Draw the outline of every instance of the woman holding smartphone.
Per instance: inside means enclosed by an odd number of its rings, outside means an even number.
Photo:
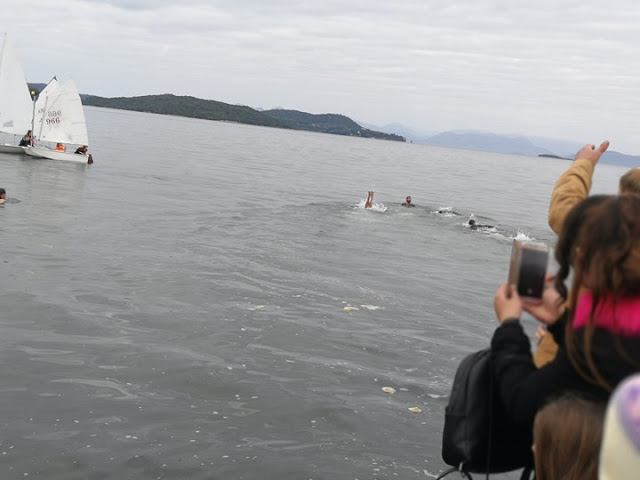
[[[525,426],[531,433],[536,412],[548,402],[568,392],[574,392],[593,400],[606,402],[614,388],[627,376],[640,371],[640,197],[631,195],[613,196],[598,195],[587,198],[574,207],[568,215],[556,246],[555,255],[560,267],[554,279],[548,277],[541,304],[524,303],[513,286],[502,284],[495,294],[494,306],[500,325],[494,333],[491,344],[494,375],[502,402],[517,424]],[[519,321],[523,309],[548,326],[559,343],[559,350],[554,360],[538,370],[533,362],[530,342]],[[571,292],[576,292],[565,310],[568,289],[565,283],[570,273],[574,274]]]

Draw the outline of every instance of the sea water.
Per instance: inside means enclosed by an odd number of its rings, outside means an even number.
[[[439,456],[444,410],[457,364],[467,353],[487,346],[497,322],[492,311],[493,292],[506,277],[512,237],[553,244],[555,237],[546,224],[549,198],[555,180],[570,164],[562,160],[476,152],[94,108],[87,108],[93,166],[0,154],[0,184],[11,198],[0,210],[0,478],[93,479],[414,479],[434,477],[446,467]],[[614,193],[623,167],[598,165],[593,191]],[[367,211],[362,206],[368,190],[374,190],[376,207]],[[473,231],[466,225],[470,217],[494,227]],[[409,194],[417,208],[399,206]],[[524,319],[528,334],[535,332],[535,321]]]

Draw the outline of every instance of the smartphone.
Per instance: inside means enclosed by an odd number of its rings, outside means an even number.
[[[547,246],[542,244],[527,243],[516,240],[513,240],[511,256],[508,278],[508,283],[516,286],[518,293],[524,301],[531,303],[540,303],[544,289],[545,279],[548,264],[549,250]]]

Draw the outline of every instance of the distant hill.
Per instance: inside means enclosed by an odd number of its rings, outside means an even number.
[[[430,145],[487,151],[503,153],[535,156],[542,153],[547,154],[552,154],[553,152],[541,147],[534,145],[530,140],[523,136],[509,135],[502,135],[489,133],[469,132],[460,132],[452,131],[438,134],[426,139],[425,143]]]
[[[573,160],[575,154],[586,143],[536,136],[510,135],[464,130],[442,132],[437,134],[422,131],[400,124],[390,124],[382,127],[371,125],[366,126],[391,133],[404,134],[407,139],[415,143],[453,148],[468,149],[490,152],[554,158]],[[600,161],[604,163],[631,167],[640,165],[640,157],[609,150],[602,157]]]
[[[434,134],[396,123],[382,127],[356,122],[346,116],[337,114],[326,114],[316,115],[300,111],[283,109],[259,110],[246,106],[232,105],[212,100],[207,100],[186,96],[177,96],[169,94],[132,97],[107,98],[83,94],[81,96],[83,104],[103,107],[182,116],[274,127],[371,138],[377,138],[404,142],[408,139],[415,143],[438,146],[500,153],[563,158],[570,160],[583,144],[572,141],[531,136],[498,134],[474,131],[450,131]],[[640,156],[629,155],[614,151],[606,151],[600,162],[625,166],[640,166]],[[38,92],[47,84],[31,83],[30,88]]]
[[[414,143],[425,144],[425,140],[439,132],[432,132],[420,131],[412,127],[397,123],[393,123],[380,126],[369,124],[358,120],[359,124],[369,129],[402,136],[408,141]]]
[[[285,124],[294,129],[321,132],[341,135],[356,136],[368,138],[376,138],[404,142],[405,138],[399,135],[385,133],[368,129],[361,126],[348,117],[337,114],[324,114],[316,115],[294,110],[275,109],[273,110],[264,110],[263,113]]]
[[[600,161],[604,163],[623,166],[633,167],[640,166],[640,156],[635,156],[629,155],[614,151],[608,150],[602,156]],[[572,159],[575,154],[571,157]]]
[[[81,95],[83,104],[92,106],[180,116],[212,120],[225,121],[263,126],[310,131],[333,134],[356,136],[401,141],[405,141],[403,137],[386,133],[373,131],[362,127],[346,116],[334,114],[313,115],[308,113],[291,110],[273,110],[259,111],[247,106],[232,105],[217,101],[201,99],[189,96],[177,96],[169,94],[134,97],[124,97],[110,98],[88,95]]]
[[[43,90],[46,85],[47,84],[41,83],[28,83],[28,87],[33,96],[35,95],[36,96]]]
[[[289,127],[273,118],[246,106],[232,105],[212,100],[204,100],[189,96],[177,96],[169,94],[134,97],[127,97],[107,98],[95,96],[85,96],[82,101],[84,105],[152,113],[173,115],[211,120],[227,121],[255,125],[285,128]]]

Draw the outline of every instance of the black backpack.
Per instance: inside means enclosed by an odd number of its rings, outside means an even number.
[[[516,425],[508,414],[499,397],[493,378],[491,364],[491,350],[488,348],[469,355],[463,359],[456,372],[448,404],[445,409],[445,418],[442,445],[442,458],[451,468],[437,478],[440,479],[452,472],[458,471],[467,478],[472,479],[470,473],[500,473],[525,468],[521,478],[529,478],[533,461],[531,446],[531,433]]]

